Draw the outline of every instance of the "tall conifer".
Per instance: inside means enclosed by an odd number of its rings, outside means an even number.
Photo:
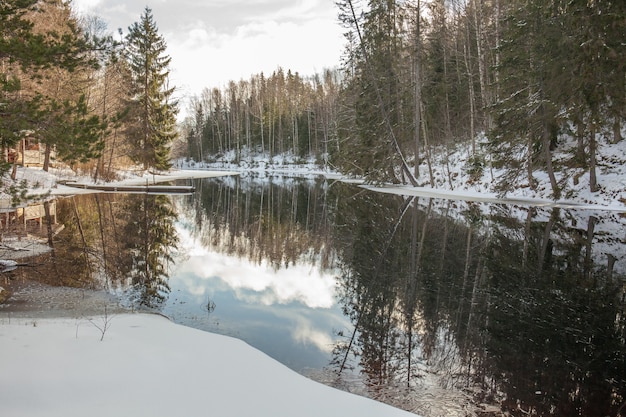
[[[129,135],[136,140],[135,151],[133,157],[135,161],[142,164],[144,169],[153,168],[161,170],[170,168],[169,155],[169,146],[177,138],[176,123],[176,117],[178,110],[178,102],[172,98],[175,88],[168,87],[170,58],[165,52],[167,46],[165,40],[159,33],[150,8],[146,7],[140,21],[133,24],[130,28],[127,37],[127,55],[132,75],[131,108],[129,130]]]

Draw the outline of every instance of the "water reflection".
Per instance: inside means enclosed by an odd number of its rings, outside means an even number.
[[[42,228],[42,219],[37,219],[41,230],[37,233],[24,221],[24,230],[16,232],[35,242],[38,236],[46,236],[50,251],[40,251],[24,261],[25,265],[32,267],[27,270],[21,269],[8,278],[28,278],[52,285],[62,285],[71,287],[123,289],[137,306],[157,306],[165,300],[169,290],[169,271],[178,240],[174,225],[176,214],[168,196],[107,194],[95,194],[65,198],[43,204],[41,211],[46,214],[47,232]]]
[[[619,214],[486,204],[380,194],[331,180],[230,177],[198,181],[196,195],[172,197],[105,195],[76,197],[57,202],[58,220],[66,229],[55,237],[53,254],[37,262],[64,277],[65,286],[100,282],[109,287],[128,289],[134,303],[155,306],[177,321],[198,328],[239,337],[296,370],[319,369],[315,376],[327,383],[382,400],[423,415],[620,415],[626,400],[626,342],[625,293],[626,253],[625,218]]]
[[[331,181],[264,180],[230,178],[202,183],[200,198],[187,200],[182,211],[189,220],[189,238],[208,249],[193,275],[216,282],[196,284],[210,289],[220,311],[220,290],[255,311],[245,319],[260,327],[283,326],[293,329],[301,322],[298,309],[282,309],[290,302],[314,311],[323,309],[331,289],[344,318],[333,326],[322,321],[289,333],[321,335],[319,347],[333,343],[326,365],[334,374],[326,382],[355,390],[354,372],[359,373],[362,393],[427,415],[437,409],[463,415],[469,410],[487,409],[512,415],[537,414],[615,415],[623,403],[626,371],[624,355],[624,251],[623,220],[618,215],[434,200],[378,194]],[[425,404],[415,393],[442,389],[459,393],[456,406]],[[233,328],[254,345],[263,345],[234,324]],[[264,347],[277,357],[276,349]],[[277,345],[286,343],[277,336]]]
[[[178,236],[174,226],[174,222],[177,216],[171,204],[170,197],[163,195],[150,195],[146,194],[142,197],[130,199],[126,204],[125,211],[128,216],[123,229],[125,240],[125,249],[130,255],[127,263],[122,264],[124,275],[129,276],[133,300],[140,305],[153,306],[163,302],[170,291],[170,287],[168,283],[170,265],[173,261],[173,255],[178,243]]]
[[[328,245],[329,235],[322,230],[329,227],[325,204],[325,190],[314,181],[242,181],[235,177],[203,182],[197,186],[201,194],[182,200],[180,210],[182,220],[179,226],[184,258],[177,262],[172,281],[173,296],[162,311],[178,321],[198,328],[239,337],[296,370],[325,367],[336,338],[333,330],[348,325],[335,301],[336,280],[332,261],[334,248]],[[210,315],[200,314],[200,307],[209,299],[215,303],[215,310]]]

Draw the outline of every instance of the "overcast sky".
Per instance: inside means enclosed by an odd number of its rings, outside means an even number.
[[[333,0],[128,0],[73,0],[73,4],[79,13],[98,16],[107,23],[109,31],[117,33],[119,27],[127,34],[129,25],[138,21],[146,6],[151,8],[160,33],[166,40],[171,58],[172,83],[180,89],[181,95],[199,95],[204,87],[224,87],[229,80],[249,79],[250,75],[262,72],[269,74],[279,66],[305,76],[339,64],[343,43],[342,30],[337,21],[337,11]]]

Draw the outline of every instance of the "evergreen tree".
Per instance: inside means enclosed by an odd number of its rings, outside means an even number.
[[[160,170],[170,168],[169,155],[170,144],[177,138],[176,123],[176,117],[178,110],[178,102],[172,98],[175,89],[168,86],[170,57],[166,53],[166,43],[164,39],[159,33],[150,8],[146,7],[140,21],[133,24],[130,28],[126,39],[127,43],[127,55],[132,75],[131,106],[128,133],[130,137],[136,138],[135,150],[133,156],[135,161],[142,164],[145,170],[151,167]]]
[[[41,121],[48,117],[52,119],[46,129],[42,131],[46,144],[54,143],[57,155],[60,159],[72,165],[78,162],[84,163],[90,160],[99,158],[104,146],[104,142],[100,140],[102,133],[107,127],[97,115],[90,115],[87,106],[85,96],[81,95],[75,102],[67,100],[62,103],[53,102],[51,107],[41,112]],[[43,170],[48,170],[45,165]],[[46,158],[46,164],[50,161]]]
[[[545,169],[549,176],[554,198],[560,197],[560,186],[557,182],[552,163],[552,151],[557,143],[557,133],[562,122],[559,118],[561,105],[566,103],[563,94],[571,89],[570,78],[562,76],[562,65],[565,61],[563,49],[558,47],[563,38],[562,15],[554,9],[554,2],[531,0],[524,3],[524,7],[512,8],[506,19],[503,45],[500,50],[502,64],[498,69],[501,76],[501,86],[502,98],[496,106],[497,112],[495,117],[496,127],[492,133],[491,143],[493,154],[497,161],[510,169],[510,174],[502,182],[503,188],[513,183],[510,178],[526,168],[529,186],[534,189],[535,183],[533,173],[536,168]]]
[[[351,52],[344,69],[349,75],[344,92],[344,105],[350,109],[340,131],[340,141],[344,142],[343,150],[335,156],[340,167],[348,172],[364,176],[367,180],[375,182],[400,182],[407,179],[416,186],[416,182],[404,159],[402,146],[412,141],[412,118],[407,113],[410,109],[410,93],[406,87],[410,83],[403,83],[409,73],[404,62],[407,52],[404,43],[404,10],[397,2],[388,0],[369,0],[366,12],[359,15],[354,8],[353,1],[337,2],[340,12],[340,20],[349,28],[351,37],[353,29],[357,32],[360,49]]]
[[[98,142],[99,133],[105,126],[99,119],[89,114],[85,98],[85,94],[88,78],[98,66],[97,57],[92,51],[106,49],[106,40],[87,37],[72,14],[69,3],[58,0],[19,0],[11,2],[0,2],[0,60],[2,64],[0,80],[0,140],[3,147],[13,147],[22,137],[24,131],[32,131],[46,146],[46,161],[44,169],[48,166],[50,150],[56,146],[62,159],[69,162],[82,161],[97,156],[100,146]]]

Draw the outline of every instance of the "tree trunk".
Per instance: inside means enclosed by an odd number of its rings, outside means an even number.
[[[44,210],[46,219],[47,227],[47,231],[48,245],[51,249],[52,248],[54,247],[53,240],[52,219],[51,213],[50,210],[50,201],[45,201],[44,204]]]
[[[577,142],[577,146],[576,155],[577,163],[583,166],[585,159],[585,154],[584,137],[585,135],[583,121],[583,117],[580,115],[576,122],[577,126],[576,132]]]
[[[592,124],[589,142],[589,164],[590,192],[597,192],[599,189],[597,182],[596,169],[596,141],[595,137],[596,131],[595,122],[592,122]]]
[[[431,150],[428,139],[427,130],[427,126],[424,120],[422,123],[423,143],[424,141],[425,155],[429,174],[429,178],[431,187],[435,187],[435,183],[434,174],[432,166]],[[423,103],[419,103],[422,110],[422,113],[424,113],[424,107]]]
[[[619,116],[616,116],[614,120],[613,127],[613,143],[616,144],[620,142],[623,139],[621,133],[621,120]]]
[[[544,269],[549,264],[550,260],[547,256],[552,253],[552,247],[553,243],[550,237],[554,226],[559,216],[559,208],[554,208],[552,212],[549,221],[545,224],[544,232],[542,238],[542,244],[538,254],[537,265],[537,272],[541,275]]]
[[[468,79],[469,91],[470,118],[470,135],[471,151],[471,155],[476,155],[476,146],[475,139],[476,135],[475,120],[475,94],[473,82],[473,76],[470,62],[469,58],[469,54],[468,47],[464,45],[464,57]]]
[[[46,143],[45,146],[45,152],[44,157],[43,170],[46,172],[50,171],[49,170],[50,160],[51,148],[50,144]]]
[[[418,0],[416,12],[417,13],[416,20],[415,46],[414,69],[415,97],[414,104],[415,106],[414,115],[415,154],[414,171],[415,178],[419,179],[420,157],[420,139],[421,117],[421,73],[420,69],[421,51],[421,1]]]
[[[588,225],[586,233],[585,251],[584,266],[584,273],[585,279],[591,278],[593,263],[592,258],[592,254],[593,242],[595,227],[598,221],[598,219],[594,216],[590,216],[588,220]]]
[[[552,145],[552,130],[550,127],[550,122],[546,121],[544,116],[542,138],[542,144],[546,166],[546,168],[550,181],[554,198],[556,199],[560,198],[561,191],[555,176],[552,160],[551,143]]]
[[[99,226],[100,235],[102,247],[102,255],[104,274],[105,281],[107,284],[107,288],[110,284],[110,278],[108,272],[107,251],[107,247],[105,239],[105,235],[103,217],[103,213],[100,202],[99,196],[97,193],[95,196],[98,214]]]
[[[473,0],[473,10],[476,35],[476,42],[478,58],[478,68],[480,88],[481,90],[482,108],[487,109],[490,105],[489,92],[487,88],[487,67],[483,43],[483,29],[482,20],[483,16],[482,7],[482,0]],[[484,112],[487,116],[486,127],[487,129],[491,128],[492,123],[489,116],[489,112]]]
[[[535,209],[533,207],[529,207],[525,221],[524,236],[522,255],[522,268],[525,268],[528,262],[528,257],[530,245],[530,235],[532,223],[532,219],[535,213]]]
[[[474,226],[470,225],[467,230],[466,244],[465,249],[465,259],[463,277],[463,281],[460,296],[456,322],[457,330],[460,335],[461,325],[461,320],[463,312],[463,307],[465,300],[465,292],[467,287],[467,283],[469,275],[470,266],[472,258],[472,254],[471,250],[472,246],[472,241]]]
[[[74,197],[72,197],[73,209],[76,219],[77,225],[81,238],[83,245],[83,256],[84,254],[86,264],[87,264],[90,275],[92,270],[91,263],[89,258],[88,245],[85,236],[76,202]]]
[[[533,174],[533,144],[532,137],[529,133],[527,136],[527,165],[526,163],[527,171],[527,176],[529,184],[529,188],[532,190],[536,190],[536,185]]]

